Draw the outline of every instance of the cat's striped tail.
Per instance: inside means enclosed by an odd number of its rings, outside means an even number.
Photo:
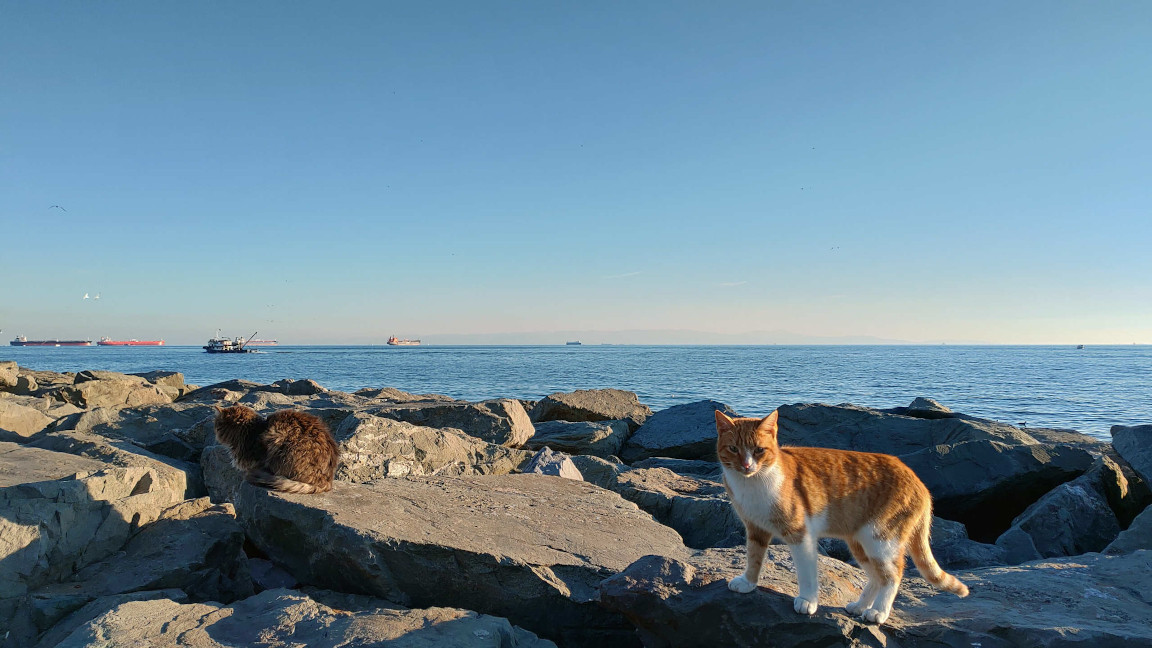
[[[954,576],[942,570],[932,553],[929,541],[931,521],[931,514],[929,510],[922,518],[913,532],[909,547],[909,552],[915,565],[923,578],[933,585],[943,590],[955,594],[960,597],[966,597],[969,592],[967,586]]]
[[[331,491],[331,485],[320,487],[311,484],[272,474],[262,470],[254,470],[248,472],[246,479],[249,483],[276,491],[290,493],[303,493],[307,494]]]

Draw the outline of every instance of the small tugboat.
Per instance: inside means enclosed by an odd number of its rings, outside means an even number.
[[[419,339],[414,340],[404,339],[400,339],[393,335],[387,340],[387,344],[391,346],[417,346],[422,343]]]
[[[1083,350],[1085,348],[1083,344],[1080,344],[1075,347],[1079,350]]]
[[[252,353],[255,351],[246,348],[247,342],[244,337],[231,338],[222,337],[217,329],[216,336],[209,340],[208,344],[202,347],[208,353]],[[250,338],[255,337],[255,332]]]

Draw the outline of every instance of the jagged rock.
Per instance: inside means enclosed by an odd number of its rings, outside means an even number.
[[[384,388],[366,388],[355,391],[354,395],[365,398],[400,403],[424,401],[453,402],[457,400],[448,396],[436,394],[426,394],[420,395],[414,394],[390,387]]]
[[[612,459],[608,459],[586,455],[571,455],[571,459],[583,477],[584,481],[606,489],[611,490],[611,485],[615,484],[618,476],[623,472],[629,470],[628,466]]]
[[[721,483],[679,475],[665,468],[627,470],[620,473],[614,482],[604,486],[638,505],[662,523],[676,530],[683,538],[686,545],[693,548],[728,547],[744,544],[744,526],[732,508]]]
[[[73,631],[59,644],[59,648],[142,645],[164,647],[222,648],[257,645],[268,648],[359,646],[388,646],[396,648],[556,648],[554,644],[511,624],[505,619],[453,608],[404,609],[370,597],[332,594],[312,590],[311,595],[286,589],[272,589],[227,606],[214,603],[180,603],[164,600],[139,601],[119,604]]]
[[[41,388],[33,375],[22,374],[17,376],[16,383],[10,390],[12,393],[20,395],[33,395]]]
[[[279,389],[283,393],[290,396],[303,396],[327,393],[328,389],[322,386],[314,380],[308,379],[295,380],[289,379],[285,379],[273,383],[271,387]]]
[[[583,477],[569,455],[553,451],[547,447],[532,456],[522,469],[523,473],[555,476],[570,479],[583,481]]]
[[[532,422],[560,421],[579,422],[589,422],[623,420],[628,421],[629,431],[637,430],[652,414],[651,408],[638,402],[638,396],[633,392],[614,389],[589,389],[570,392],[560,392],[554,393],[537,402],[530,411]]]
[[[584,454],[605,457],[618,454],[629,434],[629,427],[627,421],[575,422],[556,420],[534,423],[535,435],[524,444],[527,449],[537,450],[547,447],[557,451],[572,454]]]
[[[183,373],[178,372],[158,370],[148,372],[128,374],[141,377],[150,382],[159,386],[165,386],[174,388],[178,390],[183,390],[186,386]]]
[[[34,648],[54,648],[69,635],[77,629],[110,610],[124,603],[135,601],[160,600],[183,603],[187,601],[187,597],[182,590],[175,589],[144,591],[101,597],[87,604],[63,618],[40,636]],[[28,618],[25,624],[27,632],[33,631],[32,619]]]
[[[940,566],[946,570],[964,569],[1002,565],[1007,564],[1007,552],[1002,548],[993,544],[976,542],[969,538],[965,524],[933,516],[930,538],[930,545],[933,554]]]
[[[10,390],[16,386],[20,368],[15,361],[0,361],[0,391]]]
[[[113,407],[126,405],[132,407],[157,403],[170,403],[173,399],[159,388],[142,377],[103,371],[83,371],[76,375],[74,386],[59,388],[59,397],[64,401],[85,409],[100,407]]]
[[[952,411],[949,408],[930,398],[918,397],[912,401],[908,407],[908,409],[915,410],[924,410],[938,412],[950,413]]]
[[[141,447],[153,452],[185,461],[196,461],[203,447],[202,440],[198,446],[194,438],[188,435],[188,430],[211,421],[215,415],[213,407],[203,403],[169,403],[162,405],[148,405],[140,407],[96,408],[62,418],[53,425],[54,430],[72,430],[90,433],[109,438],[126,439]]]
[[[228,400],[226,394],[237,394],[229,400],[237,400],[251,391],[272,389],[270,387],[249,380],[234,379],[205,386],[186,392],[183,396],[179,397],[178,402],[205,402],[211,404],[223,400]]]
[[[1112,444],[1116,451],[1140,476],[1146,483],[1152,483],[1152,425],[1127,426],[1118,425],[1111,427]]]
[[[388,479],[365,485],[336,482],[332,491],[321,496],[276,493],[244,483],[236,490],[236,512],[253,544],[301,581],[336,590],[366,592],[405,605],[450,605],[503,616],[528,629],[575,644],[616,641],[631,635],[624,619],[595,606],[597,582],[651,551],[682,557],[686,552],[678,535],[615,494],[578,481],[523,474],[474,477]]]
[[[174,489],[171,481],[154,468],[137,467],[119,468],[89,458],[0,442],[0,511],[5,511],[0,517],[0,599],[22,596],[30,591],[66,577],[84,567],[104,559],[119,549],[137,529],[158,517],[162,511],[184,499],[184,484]]]
[[[13,399],[0,399],[0,440],[20,442],[32,437],[47,428],[54,420],[37,410],[20,403]]]
[[[373,414],[418,425],[437,428],[453,428],[488,442],[509,447],[520,447],[535,434],[535,429],[519,401],[512,399],[498,399],[471,403],[459,401],[449,402],[424,402],[401,404],[372,410]]]
[[[791,596],[796,592],[787,552],[783,547],[770,547],[759,589],[747,595],[730,592],[724,582],[743,571],[741,550],[711,550],[682,561],[659,556],[648,556],[601,585],[603,604],[628,616],[639,628],[647,646],[692,647],[771,645],[775,648],[835,646],[898,646],[902,648],[1011,648],[1022,646],[1041,648],[1075,648],[1081,646],[1152,646],[1152,606],[1148,602],[1145,585],[1152,576],[1152,562],[1145,553],[1111,557],[1093,554],[1010,567],[997,567],[954,573],[971,588],[971,596],[962,599],[935,589],[916,576],[905,578],[891,618],[882,626],[863,626],[841,608],[858,595],[863,579],[860,570],[827,558],[820,559],[821,607],[812,618],[794,614]],[[730,557],[726,566],[720,557]]]
[[[1149,507],[1134,519],[1129,527],[1123,531],[1105,548],[1104,553],[1109,554],[1123,554],[1141,550],[1152,550],[1152,507]]]
[[[428,428],[389,418],[358,412],[348,416],[333,434],[341,448],[341,462],[336,479],[362,483],[385,477],[479,474],[505,474],[513,472],[530,459],[531,453],[486,442],[453,429]]]
[[[704,400],[671,407],[654,413],[628,440],[620,456],[628,463],[656,456],[687,459],[700,459],[715,460],[716,432],[715,411],[719,410],[730,416],[738,416],[728,405],[712,400]]]
[[[150,468],[156,471],[162,489],[185,494],[180,499],[196,498],[205,494],[199,466],[186,462],[152,453],[126,440],[110,439],[98,435],[71,431],[51,431],[38,436],[27,446],[88,457],[113,466]]]
[[[254,588],[258,591],[281,588],[296,588],[299,582],[290,574],[270,561],[259,558],[249,558],[248,563]]]
[[[231,505],[211,506],[205,498],[168,509],[136,533],[119,552],[105,560],[81,569],[65,581],[45,586],[27,596],[24,604],[39,631],[44,631],[70,613],[99,598],[134,592],[173,588],[183,591],[189,600],[229,602],[252,595],[253,589],[246,558],[242,550],[244,535],[234,516]]]
[[[722,468],[719,462],[715,461],[677,459],[662,457],[653,457],[632,463],[632,468],[666,468],[680,475],[710,480],[719,482],[721,478]]]

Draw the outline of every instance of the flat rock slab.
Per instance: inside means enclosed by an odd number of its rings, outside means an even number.
[[[242,484],[236,492],[236,511],[252,542],[303,583],[341,591],[364,592],[406,605],[449,605],[501,616],[542,635],[572,643],[615,641],[630,635],[630,627],[621,617],[596,606],[598,583],[652,550],[676,557],[687,553],[678,535],[615,494],[583,482],[538,475],[503,475],[478,477],[389,479],[364,485],[337,482],[332,492],[322,495],[287,495]]]
[[[555,421],[588,422],[619,420],[627,421],[630,432],[643,424],[653,414],[649,407],[640,403],[637,396],[634,392],[615,389],[591,389],[554,393],[537,402],[532,408],[531,415],[533,422]]]
[[[228,606],[211,603],[180,603],[168,600],[135,601],[120,604],[79,627],[58,644],[59,648],[130,646],[229,648],[236,646],[260,646],[266,648],[385,646],[396,648],[555,648],[555,644],[509,624],[508,620],[459,609],[437,607],[420,610],[402,609],[364,597],[326,596],[318,592],[312,595],[333,605],[322,603],[305,593],[275,588]]]

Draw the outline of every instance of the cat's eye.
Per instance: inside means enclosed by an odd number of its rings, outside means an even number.
[[[737,453],[738,451],[735,445],[729,445],[727,448],[728,451],[732,453]]]
[[[754,455],[757,456],[762,455],[765,451],[766,453],[766,448],[761,447],[757,447],[754,451]]]

